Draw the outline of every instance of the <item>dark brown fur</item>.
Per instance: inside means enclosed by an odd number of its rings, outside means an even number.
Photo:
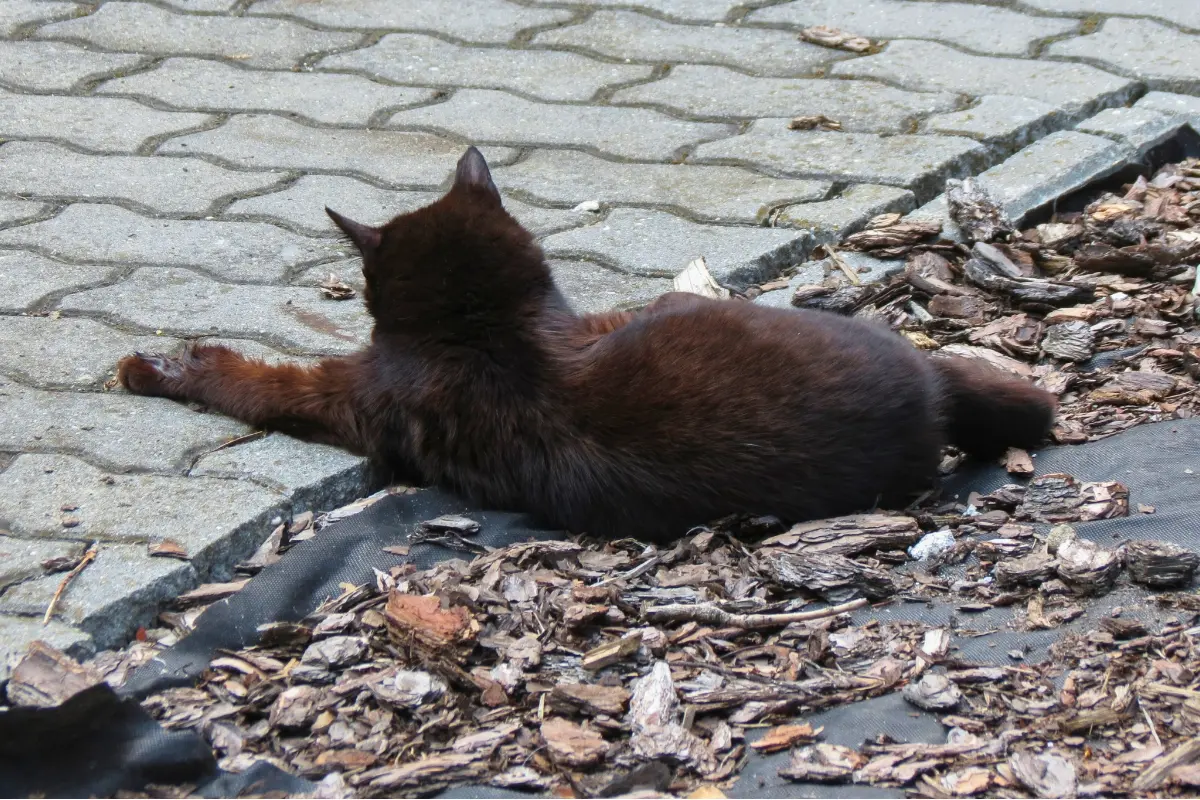
[[[1015,378],[959,360],[932,360],[882,326],[819,312],[781,310],[672,292],[640,312],[579,316],[568,309],[532,236],[504,211],[481,154],[471,148],[460,163],[454,187],[443,199],[375,230],[330,213],[363,253],[367,308],[376,321],[370,346],[354,356],[326,359],[315,367],[269,366],[219,346],[195,345],[178,358],[136,354],[120,362],[119,379],[133,392],[201,402],[246,422],[337,445],[373,457],[401,477],[444,485],[479,505],[534,512],[547,523],[577,532],[669,539],[698,524],[735,512],[772,514],[793,522],[902,502],[934,479],[942,445],[949,440],[984,456],[1040,442],[1053,419],[1052,397]]]

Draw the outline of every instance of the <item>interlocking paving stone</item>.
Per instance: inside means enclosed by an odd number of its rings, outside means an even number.
[[[630,273],[655,277],[670,277],[680,272],[695,258],[704,257],[714,278],[725,284],[741,287],[772,277],[782,269],[803,260],[810,246],[807,234],[793,230],[767,228],[719,226],[698,224],[665,212],[618,207],[599,223],[546,237],[542,244],[548,256],[598,260]]]
[[[236,201],[226,209],[225,216],[273,219],[288,223],[305,232],[319,235],[336,233],[337,229],[323,209],[327,206],[354,220],[373,225],[381,224],[400,214],[415,210],[431,203],[442,195],[437,192],[399,192],[379,188],[352,178],[322,175],[306,175],[285,190]],[[576,226],[593,218],[588,212],[536,207],[512,198],[505,198],[505,208],[533,232],[539,235]],[[497,170],[494,174],[497,178],[504,173]]]
[[[441,33],[460,40],[485,43],[506,43],[525,28],[561,23],[572,18],[575,13],[564,9],[526,8],[504,0],[455,0],[451,10],[441,3],[431,2],[398,3],[393,0],[359,0],[353,3],[314,3],[309,0],[265,0],[252,5],[249,14],[291,15],[326,27],[380,30],[427,31]]]
[[[536,103],[504,92],[488,90],[459,90],[445,103],[399,112],[388,123],[393,126],[437,128],[473,141],[528,145],[569,146],[593,149],[631,159],[668,160],[680,147],[733,132],[729,125],[678,120],[656,111],[637,108]]]
[[[1025,55],[1038,40],[1073,32],[1079,28],[1078,21],[1025,15],[1007,9],[984,5],[948,2],[931,3],[908,0],[803,0],[752,11],[745,20],[750,23],[786,23],[799,27],[823,25],[844,29],[857,35],[882,39],[933,39],[983,53],[1006,55]]]
[[[588,261],[552,259],[550,265],[555,283],[571,305],[579,313],[600,313],[614,308],[629,309],[642,306],[662,294],[672,291],[673,283],[669,278],[651,277],[618,273]]]
[[[120,267],[110,266],[68,264],[20,250],[0,250],[0,312],[12,313],[26,310],[36,305],[47,296],[73,289],[96,284],[114,277],[120,272]]]
[[[1070,131],[1060,131],[1051,134],[980,174],[978,181],[1004,209],[1009,216],[1018,221],[1027,213],[1108,173],[1134,156],[1134,150],[1127,145],[1096,136]],[[945,196],[941,195],[910,214],[913,219],[930,219],[949,224]]]
[[[69,2],[43,2],[39,0],[0,0],[0,36],[10,36],[20,27],[33,22],[64,19],[82,11],[86,6]]]
[[[1088,15],[1099,14],[1112,14],[1142,17],[1146,16],[1159,18],[1186,27],[1200,29],[1200,5],[1188,0],[1019,0],[1024,5],[1048,12]]]
[[[218,199],[225,196],[266,189],[279,182],[280,175],[228,170],[198,159],[169,158],[158,156],[126,156],[81,154],[51,143],[13,141],[0,146],[0,192],[28,197],[100,200],[124,200],[163,213],[203,213]]]
[[[140,470],[163,472],[184,472],[190,465],[192,456],[250,432],[249,427],[221,415],[197,413],[178,403],[158,398],[137,397],[105,392],[56,392],[28,388],[0,379],[0,414],[10,421],[0,430],[0,450],[10,452],[66,452],[119,471]]]
[[[1114,71],[1141,79],[1152,88],[1193,93],[1200,92],[1200,35],[1184,33],[1175,28],[1151,20],[1114,17],[1105,20],[1095,33],[1054,43],[1047,50],[1048,56],[1085,59]]]
[[[366,124],[374,113],[429,101],[435,96],[433,90],[388,86],[358,76],[303,72],[251,70],[211,60],[188,58],[170,58],[153,70],[107,81],[96,89],[96,94],[144,96],[178,109],[230,111],[277,111],[301,116],[322,124]]]
[[[735,161],[778,171],[815,177],[894,185],[911,189],[919,195],[930,195],[949,177],[964,173],[987,156],[982,145],[964,137],[899,135],[886,137],[870,134],[788,130],[786,119],[766,118],[754,122],[745,133],[731,138],[700,145],[695,152],[695,161]]]
[[[97,558],[71,584],[56,607],[55,619],[76,625],[91,634],[95,645],[102,648],[119,644],[135,632],[139,624],[150,624],[156,604],[182,593],[196,583],[196,572],[191,564],[172,559],[148,557],[145,545],[108,544],[101,546]],[[0,613],[28,615],[39,620],[62,579],[62,576],[47,576],[15,586],[0,596]]]
[[[902,213],[911,210],[915,204],[913,192],[895,187],[872,184],[857,184],[849,187],[837,197],[828,200],[794,205],[782,209],[773,220],[774,225],[812,230],[816,242],[839,241],[843,236],[860,228],[870,219],[878,214],[894,212]]]
[[[771,207],[786,202],[799,202],[824,198],[831,187],[830,182],[780,179],[733,167],[704,167],[682,164],[623,164],[610,162],[579,152],[538,150],[516,165],[495,170],[494,179],[505,188],[517,189],[546,202],[574,205],[590,200],[621,205],[667,204],[699,216],[719,220],[755,223],[762,220]]]
[[[744,0],[587,0],[587,6],[606,7],[636,7],[681,20],[719,22],[725,19],[732,10],[743,4]]]
[[[371,322],[360,302],[325,300],[316,289],[221,283],[186,270],[149,267],[140,269],[122,283],[66,296],[59,304],[64,311],[88,313],[145,330],[161,330],[168,335],[189,336],[212,334],[254,339],[273,346],[320,354],[340,354],[358,349],[368,339]]]
[[[1137,149],[1143,149],[1155,146],[1173,135],[1186,123],[1185,119],[1143,107],[1107,109],[1077,125],[1076,130],[1085,133],[1116,138]]]
[[[1116,105],[1130,98],[1137,89],[1136,82],[1107,73],[1085,64],[995,58],[967,54],[936,42],[902,40],[891,42],[883,53],[834,64],[830,74],[846,77],[877,78],[914,90],[959,92],[968,95],[1014,94],[1044,101],[1070,112],[1088,111],[1099,104]]]
[[[238,4],[239,0],[157,0],[161,3],[183,11],[198,12],[223,12],[228,11]]]
[[[26,617],[0,615],[0,682],[7,681],[13,669],[26,652],[29,645],[35,641],[42,641],[79,659],[89,657],[95,650],[90,635],[57,620],[51,620],[49,624],[43,626],[41,615]]]
[[[159,152],[177,154],[205,154],[238,166],[256,169],[297,169],[309,171],[352,172],[392,184],[432,188],[447,182],[466,146],[428,133],[403,131],[314,128],[272,115],[241,114],[235,116],[219,128],[169,140],[162,145]],[[513,160],[517,151],[501,147],[486,147],[482,152],[493,167]]]
[[[47,204],[23,199],[0,199],[0,225],[6,225],[30,219],[42,214],[50,208]]]
[[[912,92],[893,88],[871,81],[839,81],[816,79],[763,78],[744,75],[722,67],[681,65],[660,80],[619,90],[611,99],[614,104],[651,104],[696,117],[735,117],[748,118],[794,116],[822,114],[841,123],[846,131],[888,133],[904,132],[913,117],[958,108],[958,96],[950,93]]]
[[[172,350],[177,344],[176,340],[165,337],[132,335],[112,328],[90,319],[44,316],[0,316],[0,373],[16,379],[26,384],[47,388],[95,389],[115,375],[115,366],[118,360],[131,352]]]
[[[1150,92],[1145,95],[1135,104],[1134,108],[1153,110],[1185,119],[1198,131],[1200,131],[1200,98],[1164,92]]]
[[[157,475],[143,473],[111,474],[70,455],[22,454],[0,476],[0,516],[10,521],[12,535],[25,538],[101,540],[101,554],[114,543],[136,544],[144,555],[147,542],[170,538],[184,546],[197,572],[204,576],[223,553],[244,558],[269,532],[270,519],[284,506],[280,493],[249,481]],[[182,564],[174,559],[149,558],[137,565],[142,569],[161,563]],[[79,580],[73,584],[77,597],[91,594]],[[79,525],[64,529],[63,517],[68,513]],[[152,513],[129,513],[132,508],[153,509]],[[232,561],[217,569],[227,575]],[[76,506],[76,511],[62,512],[63,505]],[[96,562],[79,576],[93,573]],[[0,601],[0,611],[12,612]]]
[[[347,246],[337,241],[304,237],[274,225],[255,222],[160,219],[148,218],[117,206],[101,204],[73,204],[49,220],[0,231],[0,245],[37,246],[54,257],[84,262],[139,264],[198,267],[229,279],[251,282],[279,281],[294,266],[347,253]]]
[[[130,69],[144,60],[141,56],[129,54],[103,53],[84,49],[68,43],[45,41],[7,41],[0,44],[0,82],[19,89],[39,91],[67,91],[81,81],[103,77],[116,71]]]
[[[1030,98],[1007,95],[988,95],[983,97],[971,108],[933,116],[927,119],[922,126],[925,131],[948,135],[968,136],[992,144],[1014,149],[1022,146],[1065,124],[1066,118],[1054,105]]]
[[[179,14],[150,4],[130,2],[105,3],[88,16],[47,25],[38,30],[38,38],[72,39],[85,41],[110,50],[167,55],[206,55],[232,58],[251,66],[286,69],[296,65],[304,56],[322,51],[353,46],[362,38],[356,33],[319,31],[285,20],[222,16]]]
[[[211,122],[215,117],[205,114],[159,111],[128,99],[73,96],[54,96],[18,94],[0,90],[0,137],[49,139],[66,142],[91,150],[131,153],[150,137],[191,129]]]
[[[461,46],[422,34],[389,34],[372,47],[326,57],[317,64],[318,69],[356,70],[400,83],[424,86],[505,89],[545,100],[586,101],[604,86],[648,78],[654,72],[651,66],[608,63],[574,53],[471,47]]]
[[[338,448],[308,443],[277,433],[272,433],[265,437],[206,455],[199,459],[189,474],[193,476],[226,477],[240,480],[246,476],[275,489],[292,501],[292,509],[295,514],[310,509],[327,509],[354,499],[368,488],[368,469],[366,460]]]
[[[56,558],[70,558],[82,555],[85,545],[79,541],[36,539],[20,539],[0,534],[0,592],[16,583],[35,577],[39,577],[45,573],[43,562]]]
[[[722,26],[679,25],[628,11],[597,11],[583,23],[542,32],[532,39],[535,45],[579,48],[613,58],[647,62],[656,64],[669,62],[723,64],[761,75],[792,76],[807,74],[814,69],[837,59],[848,57],[847,53],[801,42],[790,32],[765,29]]]

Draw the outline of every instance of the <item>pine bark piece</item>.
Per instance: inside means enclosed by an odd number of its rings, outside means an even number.
[[[791,748],[797,744],[804,743],[811,743],[820,732],[807,723],[776,726],[768,730],[765,734],[750,745],[755,751],[762,753],[772,753]]]
[[[1029,378],[1033,377],[1033,370],[1028,364],[986,348],[962,344],[951,344],[942,347],[938,352],[940,355],[957,357],[986,362],[992,366],[1021,377]]]
[[[385,771],[371,780],[370,785],[373,789],[387,789],[391,794],[403,796],[419,790],[423,795],[436,792],[455,784],[483,779],[490,772],[488,761],[477,753],[451,753],[428,756]]]
[[[1073,256],[1077,266],[1086,271],[1112,273],[1139,277],[1149,275],[1156,265],[1156,260],[1143,250],[1133,247],[1119,249],[1103,242],[1090,242],[1079,248]]]
[[[1074,765],[1062,756],[1050,751],[1039,753],[1027,750],[1014,753],[1008,758],[1008,765],[1017,780],[1039,798],[1072,798],[1077,796],[1077,777]]]
[[[997,586],[1003,588],[1025,585],[1036,586],[1054,575],[1055,569],[1055,561],[1049,554],[1041,552],[1034,552],[1022,557],[998,562],[994,569],[994,577]]]
[[[984,259],[973,255],[963,265],[964,274],[970,282],[988,291],[1005,293],[1018,301],[1039,303],[1051,305],[1068,305],[1091,300],[1095,291],[1090,287],[1058,282],[1037,278],[1014,278],[1002,273],[996,265]]]
[[[101,682],[104,678],[94,669],[80,664],[64,653],[42,641],[33,641],[12,671],[7,686],[8,701],[15,706],[49,708],[58,706],[76,694]]]
[[[867,52],[871,47],[871,43],[867,38],[847,33],[839,29],[822,25],[805,28],[801,31],[799,37],[804,41],[821,46],[857,53]]]
[[[854,772],[867,764],[867,758],[852,748],[836,745],[822,743],[793,750],[790,764],[779,769],[778,774],[786,779],[799,782],[832,783],[840,783],[850,780]]]
[[[956,276],[948,260],[939,254],[931,251],[923,251],[911,253],[906,262],[905,279],[914,287],[931,295],[939,295],[944,294],[965,296],[976,295],[977,291],[971,288],[956,285]]]
[[[1026,476],[1034,474],[1035,468],[1032,459],[1027,451],[1019,448],[1009,448],[1006,452],[1002,462],[1007,473],[1015,475]]]
[[[990,242],[1007,237],[1014,232],[1014,227],[1007,215],[985,189],[972,177],[961,181],[949,179],[946,183],[946,198],[950,216],[970,242]]]
[[[584,670],[596,671],[626,659],[638,650],[641,638],[640,634],[635,632],[620,639],[598,646],[587,652],[582,658],[581,665]]]
[[[1130,541],[1126,546],[1126,560],[1131,581],[1153,588],[1167,588],[1176,587],[1190,582],[1200,562],[1200,558],[1196,553],[1169,542],[1152,540]]]
[[[849,314],[870,297],[876,289],[866,286],[844,286],[834,290],[830,290],[826,287],[815,287],[821,291],[803,291],[814,287],[799,287],[793,296],[792,305],[796,307],[828,311],[841,314]]]
[[[958,687],[944,675],[931,672],[927,672],[918,681],[907,684],[902,691],[903,698],[910,703],[925,710],[949,710],[954,708],[962,701],[962,694]]]
[[[585,728],[569,720],[559,717],[550,717],[541,724],[541,733],[551,759],[559,764],[574,767],[587,767],[599,763],[609,751],[609,745],[597,731]]]
[[[1099,547],[1093,542],[1080,538],[1073,538],[1061,544],[1056,554],[1058,562],[1056,570],[1059,577],[1076,591],[1085,594],[1096,595],[1105,593],[1113,588],[1120,571],[1120,562],[1116,552]]]
[[[1176,379],[1164,373],[1138,371],[1117,374],[1102,386],[1092,391],[1087,397],[1091,402],[1102,405],[1145,405],[1162,400],[1176,388]]]
[[[1170,753],[1159,758],[1144,771],[1133,783],[1133,789],[1140,792],[1151,791],[1161,787],[1175,768],[1194,763],[1200,756],[1200,737],[1194,737],[1181,744]]]
[[[453,647],[473,641],[480,627],[466,608],[457,605],[443,611],[440,599],[433,595],[422,596],[406,594],[393,589],[389,593],[384,613],[391,635],[402,642],[412,640],[434,649]]]
[[[785,585],[804,589],[814,592],[829,602],[839,603],[863,597],[872,600],[881,600],[896,594],[902,587],[891,573],[869,567],[839,555],[828,553],[811,553],[797,554],[775,551],[768,554],[760,551],[756,556],[755,562],[759,570]]]
[[[915,542],[922,535],[917,521],[910,516],[882,514],[861,514],[826,519],[794,525],[786,532],[762,541],[759,547],[775,547],[798,553],[827,553],[845,556],[851,556],[872,551],[905,548]]]
[[[868,252],[876,250],[902,248],[910,247],[941,232],[943,226],[938,222],[910,221],[901,220],[885,226],[867,229],[846,237],[841,244],[844,249]]]
[[[1051,523],[1087,521],[1127,516],[1129,512],[1129,493],[1125,486],[1116,482],[1092,482],[1080,483],[1072,476],[1060,473],[1052,473],[1035,478],[1029,485],[1020,505],[1015,509],[1014,516],[1017,520]]]
[[[986,319],[990,306],[985,300],[976,296],[939,294],[932,297],[928,305],[929,312],[937,317],[957,319],[963,319],[974,324],[982,324]]]
[[[632,694],[620,686],[606,686],[591,684],[568,683],[556,685],[550,694],[549,701],[554,711],[567,712],[575,712],[590,716],[602,714],[617,717],[624,714]]]
[[[1051,326],[1047,329],[1041,346],[1044,353],[1058,359],[1079,363],[1091,359],[1095,349],[1095,336],[1089,325],[1081,321],[1069,321]]]
[[[730,291],[717,283],[708,269],[705,259],[701,257],[694,260],[688,264],[684,270],[674,277],[673,282],[674,291],[691,293],[712,299],[726,299],[730,297]]]
[[[667,758],[678,763],[687,763],[697,759],[703,748],[702,743],[681,725],[679,702],[669,665],[664,661],[657,661],[647,674],[634,682],[627,720],[631,728],[630,745],[633,751],[644,758],[655,759]]]
[[[284,690],[270,706],[269,720],[271,727],[285,730],[296,730],[308,728],[316,718],[328,696],[327,691],[308,685],[297,685]]]

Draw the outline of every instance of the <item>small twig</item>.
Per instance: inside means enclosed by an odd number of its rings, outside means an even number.
[[[258,430],[235,438],[221,444],[216,447],[202,453],[200,457],[206,456],[237,445],[246,442],[255,440],[266,436],[267,430]]]
[[[767,614],[734,614],[711,605],[667,605],[646,609],[646,616],[649,621],[660,622],[695,621],[703,624],[752,630],[784,626],[789,624],[827,618],[866,606],[868,602],[864,597],[849,602],[816,611]]]
[[[663,556],[656,555],[639,565],[624,573],[620,573],[598,581],[594,586],[601,586],[621,580],[631,580],[638,577],[647,572],[663,560]]]
[[[852,269],[839,253],[835,250],[833,246],[826,244],[825,249],[829,257],[842,271],[853,285],[861,285],[862,281],[861,278],[854,269]]]
[[[43,618],[43,625],[47,625],[51,619],[63,594],[72,580],[80,574],[87,565],[94,561],[98,554],[99,541],[94,541],[82,557],[79,562],[62,580],[56,590],[47,608]]]
[[[1162,746],[1162,742],[1157,731],[1155,724],[1147,710],[1139,697],[1137,700],[1138,705],[1153,736],[1157,745],[1161,748]]]

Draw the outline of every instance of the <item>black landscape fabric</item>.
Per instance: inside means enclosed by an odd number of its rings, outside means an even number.
[[[317,537],[297,544],[280,562],[266,568],[240,592],[206,610],[193,633],[138,670],[117,693],[103,685],[84,691],[56,709],[11,709],[0,713],[0,794],[7,796],[112,796],[119,791],[138,791],[148,784],[195,784],[201,796],[312,792],[316,785],[264,764],[239,776],[221,772],[206,742],[196,733],[166,731],[137,705],[139,699],[169,687],[192,684],[219,649],[235,650],[256,643],[258,626],[271,622],[300,620],[327,598],[341,594],[340,583],[361,584],[373,580],[374,573],[406,560],[421,568],[462,553],[420,542],[404,558],[384,552],[382,547],[405,544],[422,521],[446,514],[467,514],[482,525],[475,540],[495,548],[530,539],[560,538],[562,533],[537,528],[526,515],[475,510],[445,492],[429,490],[413,494],[388,496],[358,514],[330,525]],[[1160,539],[1200,551],[1200,530],[1194,519],[1200,507],[1200,420],[1179,420],[1140,427],[1098,442],[1045,449],[1034,458],[1038,473],[1065,472],[1083,481],[1115,480],[1128,485],[1133,502],[1154,506],[1157,513],[1078,524],[1079,535],[1111,546],[1128,539]],[[936,717],[905,704],[898,693],[828,710],[810,718],[811,724],[824,726],[824,741],[853,746],[883,733],[901,741],[942,742],[946,736]],[[964,658],[1001,663],[1012,648],[1024,648],[1028,662],[1046,658],[1046,648],[1066,634],[1095,627],[1097,617],[1118,604],[1145,621],[1163,623],[1172,615],[1146,602],[1147,590],[1127,586],[1091,604],[1083,617],[1054,630],[1031,632],[1003,631],[961,642]],[[775,773],[788,755],[752,756],[729,797],[818,797],[867,796],[868,788],[789,783]],[[977,465],[947,479],[942,493],[965,500],[971,491],[987,492],[1013,480],[999,466]],[[949,601],[862,608],[855,618],[947,620],[957,612]],[[442,792],[443,797],[519,797],[517,793],[482,787],[462,787]],[[999,608],[978,617],[978,629],[1001,628],[1012,612]],[[902,797],[903,792],[877,788],[869,796]]]

